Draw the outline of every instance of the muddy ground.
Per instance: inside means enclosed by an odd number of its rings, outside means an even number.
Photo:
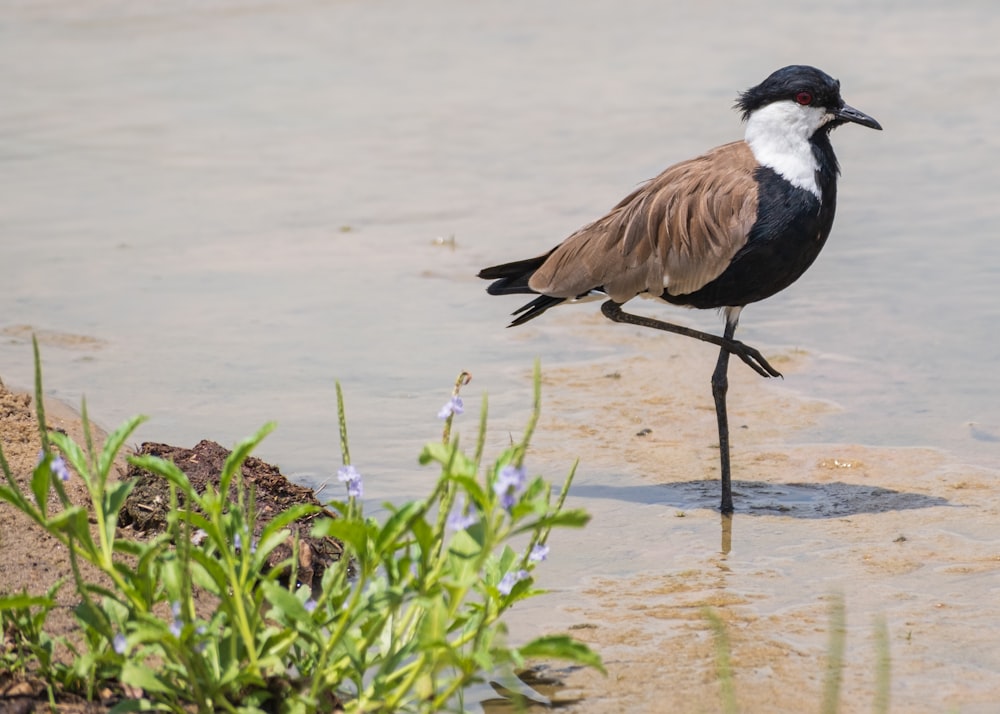
[[[553,696],[579,702],[567,708],[574,712],[716,712],[722,710],[716,651],[703,608],[709,606],[728,626],[736,697],[741,712],[819,712],[826,670],[832,598],[844,597],[848,635],[839,712],[873,712],[876,693],[876,623],[884,619],[889,633],[892,712],[1000,712],[1000,472],[933,449],[803,443],[803,426],[822,431],[823,417],[839,407],[796,394],[797,376],[810,368],[808,352],[771,350],[767,356],[786,379],[762,380],[734,359],[731,365],[729,399],[736,514],[730,522],[719,515],[718,456],[714,410],[708,381],[716,356],[711,348],[636,330],[618,334],[622,351],[635,357],[545,370],[543,413],[531,457],[555,477],[578,456],[582,464],[572,492],[586,497],[595,518],[580,534],[553,535],[553,554],[573,550],[571,566],[538,580],[553,591],[515,622],[514,635],[528,636],[536,627],[566,628],[601,652],[610,674],[606,679],[581,670],[567,674]],[[596,332],[607,328],[597,318],[588,326]]]

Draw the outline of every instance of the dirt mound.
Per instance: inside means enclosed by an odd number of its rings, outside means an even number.
[[[242,465],[243,485],[254,493],[255,521],[253,538],[259,538],[261,532],[274,517],[296,504],[309,504],[324,507],[311,489],[293,484],[274,466],[254,457],[248,457]],[[343,552],[342,544],[331,538],[315,538],[310,535],[313,520],[319,515],[337,516],[325,508],[321,513],[299,518],[288,526],[291,533],[288,539],[269,554],[267,564],[270,569],[292,557],[294,538],[299,540],[298,581],[317,590],[326,569],[341,559]],[[165,531],[170,502],[168,481],[160,476],[131,465],[125,478],[137,480],[136,485],[126,501],[119,516],[119,524],[141,534],[155,534]],[[221,471],[230,451],[212,441],[204,440],[191,449],[150,442],[142,444],[136,455],[155,456],[172,462],[186,475],[197,492],[202,494],[209,483],[218,490]],[[229,498],[233,504],[238,503],[234,478],[229,488]],[[179,505],[185,506],[183,495],[178,493]]]

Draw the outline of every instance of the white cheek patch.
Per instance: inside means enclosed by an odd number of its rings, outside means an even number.
[[[790,100],[771,103],[755,111],[748,119],[745,140],[759,163],[772,169],[793,185],[810,192],[822,202],[822,195],[816,180],[816,172],[819,168],[809,140],[817,130],[834,118],[825,108],[802,106]]]

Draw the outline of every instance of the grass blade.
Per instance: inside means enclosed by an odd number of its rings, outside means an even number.
[[[715,643],[717,675],[721,690],[722,707],[721,711],[725,714],[736,714],[738,710],[733,679],[730,653],[731,653],[728,635],[725,624],[719,616],[709,608],[705,608],[702,613],[708,621],[713,633]]]
[[[846,620],[844,600],[842,595],[835,595],[832,600],[830,610],[830,636],[828,648],[826,672],[821,709],[822,714],[835,714],[839,707],[840,694],[846,641]]]
[[[890,644],[887,624],[884,616],[880,616],[875,621],[876,668],[876,691],[873,709],[876,714],[888,714],[890,702],[891,670]]]

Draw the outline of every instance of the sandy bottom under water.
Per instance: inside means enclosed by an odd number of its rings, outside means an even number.
[[[564,627],[602,653],[609,677],[582,670],[559,673],[565,685],[547,692],[556,700],[580,700],[569,710],[585,712],[714,712],[722,707],[715,643],[703,609],[709,607],[727,624],[736,697],[742,711],[796,712],[819,710],[826,671],[833,601],[842,596],[846,606],[846,647],[840,712],[871,711],[876,697],[877,623],[883,617],[889,633],[892,711],[915,712],[995,712],[1000,704],[1000,534],[1000,483],[995,472],[963,464],[952,455],[924,448],[876,448],[853,444],[795,444],[796,433],[838,407],[794,394],[795,373],[809,367],[808,353],[768,355],[785,380],[762,380],[735,359],[730,366],[729,404],[736,513],[731,522],[720,516],[715,415],[708,381],[716,357],[711,348],[687,340],[625,329],[614,335],[634,357],[545,370],[543,408],[531,464],[582,464],[568,502],[591,510],[593,521],[583,531],[553,533],[549,575],[539,568],[540,586],[552,591],[512,616],[514,638]],[[608,330],[597,318],[590,328]]]

